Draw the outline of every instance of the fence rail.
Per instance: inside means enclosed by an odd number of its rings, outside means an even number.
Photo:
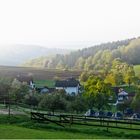
[[[36,120],[40,122],[54,123],[60,126],[65,127],[65,124],[74,125],[72,124],[78,125],[89,126],[106,127],[108,131],[109,128],[128,129],[129,130],[136,130],[140,131],[140,121],[136,121],[131,119],[115,120],[116,119],[102,118],[90,117],[79,115],[71,115],[57,114],[51,115],[53,114],[48,114],[35,112],[31,112],[31,118],[32,120]]]

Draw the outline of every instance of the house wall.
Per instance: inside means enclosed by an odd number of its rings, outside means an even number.
[[[56,87],[56,89],[63,89],[67,92],[65,93],[72,94],[73,93],[78,94],[78,86],[76,87]]]

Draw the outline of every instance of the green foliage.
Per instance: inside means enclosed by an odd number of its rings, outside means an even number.
[[[124,83],[129,85],[130,87],[130,84],[135,83],[136,83],[137,79],[135,75],[135,72],[132,65],[128,65],[128,64],[122,61],[120,60],[122,59],[114,59],[112,62],[112,66],[111,66],[109,71],[108,69],[108,72],[106,76],[105,81],[106,83],[110,83],[112,86],[116,86],[121,85]]]
[[[130,41],[134,39],[130,39],[126,40],[120,41],[106,43],[98,45],[93,46],[93,47],[82,49],[83,50],[74,51],[69,54],[65,55],[61,55],[57,54],[57,55],[51,58],[41,58],[32,60],[29,62],[25,63],[25,65],[32,66],[37,66],[49,68],[68,69],[72,69],[87,70],[98,69],[98,70],[102,68],[108,69],[109,66],[111,61],[116,58],[122,58],[122,54],[119,48],[121,47],[119,46],[127,46],[130,42]]]
[[[40,103],[39,104],[40,107],[45,108],[48,110],[51,110],[53,112],[56,110],[65,110],[66,108],[65,109],[66,105],[66,101],[65,98],[62,97],[61,94],[55,93],[57,94],[51,94],[53,95],[48,94],[44,95],[44,96]]]
[[[87,110],[87,104],[85,103],[87,103],[84,97],[79,95],[75,95],[77,96],[74,96],[73,100],[71,100],[68,104],[68,110],[71,110],[72,112],[76,111],[76,113],[81,113]]]
[[[128,46],[125,47],[121,49],[122,55],[122,59],[130,64],[135,64],[133,65],[140,64],[140,58],[139,60],[140,56],[140,38],[138,38],[136,39],[131,41]]]
[[[10,94],[10,98],[16,102],[14,103],[21,102],[22,102],[24,98],[25,95],[28,94],[29,94],[29,89],[27,88],[29,88],[27,84],[28,83],[22,83],[20,82],[16,79],[14,79],[11,84]]]
[[[136,94],[133,100],[131,106],[132,104],[132,107],[135,111],[140,113],[140,87],[138,87],[136,91]]]
[[[39,94],[35,93],[29,93],[31,94],[26,94],[24,98],[24,103],[28,105],[36,107],[35,106],[37,107],[40,101],[41,96],[40,98]]]
[[[89,105],[90,108],[94,107],[93,106],[99,109],[99,110],[105,108],[107,105],[108,107],[109,97],[110,97],[112,92],[111,87],[109,84],[104,83],[102,79],[98,77],[92,76],[91,75],[85,83],[85,87],[84,85],[85,94],[84,95],[88,101]]]
[[[22,66],[27,67],[45,67],[47,64],[49,60],[49,58],[47,57],[41,57],[33,59],[26,61],[28,62],[23,63]]]
[[[0,101],[7,102],[5,101],[9,98],[10,90],[11,86],[10,88],[11,84],[11,79],[5,78],[1,78],[0,81]]]

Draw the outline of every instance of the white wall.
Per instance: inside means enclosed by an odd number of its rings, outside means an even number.
[[[73,93],[78,94],[78,87],[63,87],[65,88],[61,87],[56,87],[56,89],[63,89],[67,92],[65,93],[72,94]]]

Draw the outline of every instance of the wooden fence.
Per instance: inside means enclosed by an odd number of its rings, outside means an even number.
[[[91,126],[103,127],[107,128],[107,131],[110,128],[127,129],[130,130],[140,130],[140,121],[133,120],[131,119],[127,119],[119,120],[107,118],[102,118],[90,117],[78,115],[71,115],[57,114],[59,115],[54,114],[54,115],[42,113],[35,112],[31,112],[31,118],[32,120],[36,120],[40,122],[53,123],[54,123],[65,128],[66,124],[70,125],[70,126],[74,124],[76,125]]]

